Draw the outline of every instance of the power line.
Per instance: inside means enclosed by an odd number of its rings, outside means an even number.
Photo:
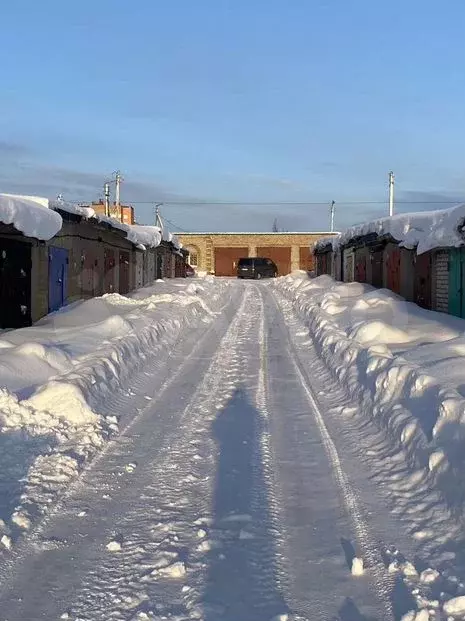
[[[176,206],[212,206],[216,205],[247,206],[318,206],[327,205],[329,202],[321,201],[317,202],[311,201],[218,201],[163,201],[157,200],[145,201],[124,199],[126,203],[137,205],[152,205],[158,203],[163,205]],[[432,204],[437,205],[442,204],[457,205],[461,200],[450,200],[446,201],[440,200],[414,200],[410,201],[406,200],[397,200],[395,204],[404,204],[408,205],[419,204]],[[388,205],[390,201],[337,201],[338,205],[350,206],[363,205]],[[71,200],[68,202],[81,204],[92,205],[92,201],[78,200]]]
[[[180,227],[164,216],[163,215],[163,220],[164,220],[168,223],[173,227],[181,232],[190,232],[185,229],[181,227]]]

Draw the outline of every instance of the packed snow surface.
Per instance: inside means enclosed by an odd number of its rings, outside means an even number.
[[[11,224],[26,236],[46,241],[52,238],[61,229],[62,223],[61,215],[50,209],[48,199],[38,197],[7,194],[0,194],[0,222],[7,224]]]
[[[374,233],[380,236],[390,235],[404,247],[411,249],[416,248],[417,255],[436,248],[445,247],[456,247],[464,245],[465,241],[464,227],[465,221],[465,204],[461,204],[452,208],[441,210],[402,214],[381,218],[357,225],[351,227],[339,235],[322,239],[317,242],[316,247],[320,248],[330,244],[334,250],[346,244],[352,239]]]
[[[0,448],[0,607],[2,619],[174,620],[233,621],[321,621],[456,621],[465,619],[464,503],[464,321],[420,309],[385,290],[297,274],[261,283],[212,278],[159,282],[128,297],[109,295],[54,313],[32,328],[3,333],[0,342],[1,421]]]
[[[193,281],[162,283],[139,290],[128,297],[112,294],[73,304],[46,317],[30,328],[3,332],[0,336],[0,417],[1,465],[0,490],[12,496],[0,506],[0,517],[28,530],[32,519],[31,515],[43,510],[55,490],[59,492],[79,471],[83,462],[98,451],[109,437],[118,431],[120,420],[105,409],[105,403],[132,375],[146,358],[165,349],[169,355],[170,346],[185,326],[198,321],[210,321],[217,294],[212,288],[211,278]],[[44,484],[50,492],[43,496],[34,489]],[[23,477],[28,472],[30,477],[21,484],[15,477]],[[136,467],[130,461],[131,471]]]

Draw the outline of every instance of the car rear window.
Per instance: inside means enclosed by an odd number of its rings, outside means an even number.
[[[240,266],[251,266],[253,263],[253,258],[240,258],[238,264]]]

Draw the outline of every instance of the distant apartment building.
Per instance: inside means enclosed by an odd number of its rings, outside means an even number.
[[[125,224],[131,225],[135,224],[134,207],[130,205],[120,205],[119,207],[113,202],[110,206],[110,216],[120,221]],[[96,201],[91,204],[92,209],[99,215],[105,215],[105,202],[101,199],[98,201]]]

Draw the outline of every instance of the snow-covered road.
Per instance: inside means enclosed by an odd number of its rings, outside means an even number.
[[[221,291],[223,308],[209,324],[201,323],[176,341],[165,364],[159,366],[149,356],[112,403],[115,415],[127,424],[70,485],[53,509],[3,557],[0,572],[0,621],[71,619],[75,621],[158,619],[220,621],[270,621],[275,618],[299,621],[367,621],[398,620],[417,607],[422,586],[428,585],[429,604],[407,620],[448,619],[434,602],[426,573],[420,581],[410,560],[420,572],[429,567],[421,538],[412,537],[412,522],[400,511],[388,511],[385,486],[391,472],[382,474],[386,458],[379,428],[372,422],[356,418],[359,403],[333,376],[318,353],[308,329],[288,298],[272,283],[233,282]],[[364,575],[356,575],[358,557],[364,562]],[[393,463],[398,472],[403,464]]]

